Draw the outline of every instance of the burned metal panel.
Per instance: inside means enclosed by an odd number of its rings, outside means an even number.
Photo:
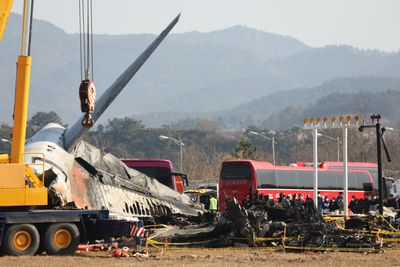
[[[188,196],[181,194],[162,184],[156,180],[128,167],[117,158],[110,154],[104,152],[85,142],[81,142],[75,147],[74,154],[76,158],[73,170],[73,174],[70,179],[72,199],[78,208],[99,209],[106,209],[110,211],[110,215],[120,216],[130,218],[151,218],[161,216],[169,216],[175,214],[180,214],[188,216],[197,216],[205,211],[202,206],[197,203],[192,202]]]

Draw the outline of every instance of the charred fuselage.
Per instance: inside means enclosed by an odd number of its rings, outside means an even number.
[[[129,168],[117,158],[94,147],[80,140],[89,129],[81,125],[82,118],[80,118],[67,129],[60,125],[53,123],[47,125],[26,142],[25,153],[25,163],[30,164],[37,174],[45,173],[45,183],[49,190],[50,205],[54,207],[88,209],[106,209],[110,211],[111,216],[131,220],[136,220],[140,218],[152,220],[159,217],[180,215],[194,217],[202,213],[204,209],[191,201],[189,197],[181,194],[163,185],[154,179]],[[126,70],[112,84],[96,102],[96,108],[91,117],[97,121],[104,112],[177,23],[179,19],[179,14]]]

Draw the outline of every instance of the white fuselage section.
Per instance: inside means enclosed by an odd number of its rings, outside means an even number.
[[[58,176],[52,186],[56,186],[58,191],[62,196],[62,201],[65,204],[72,201],[71,196],[69,181],[68,177],[70,177],[74,161],[74,156],[67,152],[63,147],[63,135],[65,131],[64,127],[55,123],[50,123],[43,128],[31,138],[26,141],[25,149],[24,162],[29,165],[37,174],[41,174],[46,170],[51,169]]]

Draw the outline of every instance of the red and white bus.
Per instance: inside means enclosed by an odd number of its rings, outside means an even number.
[[[289,166],[275,166],[268,162],[264,162],[249,160],[230,160],[222,162],[219,184],[219,200],[221,212],[225,209],[225,202],[226,196],[234,197],[241,203],[245,197],[251,193],[255,194],[268,195],[270,199],[277,200],[281,192],[285,195],[303,194],[305,198],[307,195],[313,198],[313,168],[312,164],[298,162]],[[358,198],[364,198],[367,194],[371,194],[377,190],[377,163],[370,163],[348,162],[348,179],[349,201],[353,195]],[[321,162],[318,167],[318,190],[322,195],[331,198],[337,196],[339,192],[343,192],[343,163],[339,162]]]
[[[370,174],[373,178],[373,183],[372,188],[373,186],[374,193],[377,193],[378,187],[378,172],[377,167],[378,167],[376,163],[368,162],[348,162],[348,169],[351,170],[364,170],[369,171]],[[343,167],[343,162],[335,162],[325,161],[327,162],[323,162],[319,163],[319,168],[324,169],[342,169]],[[312,167],[314,163],[306,162],[297,162],[293,164],[289,164],[292,166],[305,167]]]
[[[120,160],[122,161],[129,167],[135,169],[140,172],[159,181],[161,183],[181,193],[184,191],[185,183],[188,185],[188,181],[186,175],[181,173],[173,173],[173,166],[171,161],[165,159],[153,158],[124,158]]]

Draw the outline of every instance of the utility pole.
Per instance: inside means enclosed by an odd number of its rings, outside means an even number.
[[[380,215],[383,215],[383,202],[384,194],[383,190],[384,186],[382,171],[382,164],[381,147],[383,143],[383,145],[388,161],[391,162],[391,158],[387,149],[385,142],[383,138],[383,135],[385,131],[385,128],[381,128],[380,120],[381,118],[380,114],[374,115],[376,114],[374,114],[370,116],[372,123],[373,124],[367,125],[364,124],[359,127],[359,131],[361,132],[366,128],[375,128],[377,141],[377,153],[378,175],[378,179],[379,211]],[[376,124],[375,122],[376,119]]]
[[[318,210],[318,128],[316,127],[314,127],[312,131],[313,131],[313,187],[314,203]]]

